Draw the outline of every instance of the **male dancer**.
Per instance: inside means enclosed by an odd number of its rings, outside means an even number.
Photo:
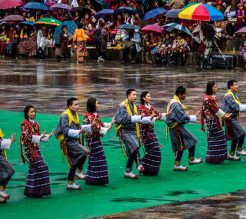
[[[227,84],[228,90],[223,99],[222,110],[226,113],[231,113],[231,114],[230,118],[226,118],[225,123],[226,131],[226,135],[227,139],[232,141],[231,144],[230,154],[228,155],[228,159],[233,160],[240,160],[240,155],[246,155],[246,151],[243,148],[245,133],[244,129],[242,128],[238,121],[239,116],[239,112],[246,111],[246,106],[245,104],[241,104],[240,100],[237,95],[238,89],[239,88],[238,83],[236,80],[229,80]]]
[[[126,178],[137,178],[139,175],[132,173],[132,169],[134,161],[137,163],[138,169],[140,173],[145,170],[141,164],[139,155],[140,139],[140,132],[139,123],[150,124],[154,122],[154,120],[151,116],[147,117],[143,117],[143,115],[138,115],[138,111],[136,106],[134,105],[137,95],[136,91],[133,89],[128,89],[126,93],[127,99],[121,103],[116,113],[115,117],[115,121],[117,130],[117,134],[124,143],[126,151],[121,144],[123,152],[128,156],[128,158],[125,172],[124,174]]]
[[[0,128],[0,203],[6,203],[7,201],[10,197],[5,191],[7,185],[12,176],[15,172],[13,168],[9,163],[6,158],[5,150],[8,150],[13,142],[15,141],[15,136],[13,133],[10,139],[4,139],[4,135]]]
[[[80,124],[79,117],[77,113],[79,109],[79,103],[77,98],[69,98],[67,101],[67,105],[68,109],[61,115],[60,120],[58,126],[56,130],[56,138],[61,141],[61,147],[64,153],[67,157],[70,168],[67,179],[67,190],[79,190],[81,185],[74,184],[75,176],[81,179],[84,179],[84,175],[82,173],[83,165],[90,151],[82,145],[80,141],[80,135],[83,131]],[[80,172],[76,172],[77,169]]]
[[[169,103],[167,108],[167,112],[171,112],[166,118],[166,122],[169,129],[172,146],[172,148],[176,155],[174,166],[174,171],[187,171],[188,167],[180,164],[184,149],[189,149],[189,165],[198,164],[202,162],[202,158],[195,158],[195,147],[197,140],[189,131],[185,129],[184,124],[191,122],[196,122],[197,119],[195,115],[189,115],[185,112],[186,108],[180,101],[185,100],[186,96],[186,88],[182,86],[177,87],[175,94],[173,98]]]

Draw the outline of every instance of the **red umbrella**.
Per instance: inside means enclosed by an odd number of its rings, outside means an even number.
[[[19,15],[11,15],[4,17],[3,21],[8,22],[21,22],[25,20],[23,16]]]
[[[164,29],[163,27],[158,25],[159,24],[150,24],[152,25],[148,25],[142,28],[141,30],[144,31],[154,32],[159,33],[163,33]]]
[[[16,7],[21,6],[24,4],[21,0],[0,0],[0,9],[2,10]]]

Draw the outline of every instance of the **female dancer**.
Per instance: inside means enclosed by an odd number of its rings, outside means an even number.
[[[31,197],[39,197],[46,196],[51,194],[49,177],[48,166],[44,162],[40,150],[39,145],[40,141],[49,141],[49,138],[53,135],[53,131],[48,135],[44,134],[46,133],[41,134],[39,124],[34,120],[36,115],[36,111],[34,106],[29,105],[24,108],[24,119],[21,125],[21,135],[20,139],[22,160],[24,163],[29,162],[29,168],[24,195]],[[28,159],[26,161],[25,155]]]
[[[91,124],[91,132],[85,134],[86,138],[86,143],[90,150],[90,154],[89,158],[87,171],[87,175],[84,182],[88,185],[104,185],[109,183],[108,176],[108,171],[106,159],[101,140],[101,136],[105,135],[108,130],[112,127],[113,121],[110,123],[102,123],[99,114],[97,113],[99,108],[99,104],[96,98],[90,97],[87,101],[87,111],[84,116],[84,125]]]
[[[204,126],[204,118],[206,121],[208,132],[207,142],[208,142],[206,161],[207,163],[211,163],[213,164],[218,163],[222,163],[227,157],[227,147],[225,134],[221,126],[220,119],[221,118],[230,116],[230,114],[227,114],[220,109],[215,95],[217,90],[217,85],[215,82],[211,81],[207,83],[207,86],[206,93],[203,98],[203,103],[201,119],[202,125],[202,130],[205,131]]]

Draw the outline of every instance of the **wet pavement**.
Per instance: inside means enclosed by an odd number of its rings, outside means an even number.
[[[111,218],[116,219],[134,219],[138,218],[145,219],[155,218],[170,219],[215,219],[219,218],[224,219],[246,219],[246,191],[239,191],[237,192],[229,193],[224,195],[212,197],[191,201],[182,202],[178,202],[174,204],[167,205],[163,205],[155,207],[148,208],[111,215],[110,216],[98,217],[107,219]]]
[[[104,64],[98,64],[95,62],[90,62],[85,65],[68,61],[62,62],[58,62],[55,60],[42,60],[30,59],[26,60],[16,59],[0,59],[0,88],[1,96],[0,109],[22,111],[25,105],[30,104],[34,104],[39,112],[57,114],[62,112],[66,106],[66,98],[73,96],[79,97],[82,115],[86,109],[86,101],[89,96],[96,96],[101,104],[101,116],[112,116],[117,108],[117,106],[125,97],[125,93],[128,88],[135,88],[139,94],[138,99],[142,90],[147,90],[151,92],[154,106],[162,112],[166,109],[167,103],[174,93],[177,86],[182,85],[187,87],[187,98],[185,102],[190,107],[190,112],[199,110],[201,103],[201,96],[205,90],[207,81],[212,80],[217,81],[219,89],[217,95],[220,103],[226,89],[226,82],[230,79],[234,78],[238,80],[241,87],[239,96],[243,102],[246,102],[246,72],[242,70],[231,70],[199,71],[196,66],[178,67],[168,68],[164,66],[152,65],[127,65],[116,62],[107,62]]]

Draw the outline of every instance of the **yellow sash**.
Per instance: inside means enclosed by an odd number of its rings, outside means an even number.
[[[4,139],[4,134],[2,130],[0,128],[0,139]],[[7,154],[5,149],[4,151],[4,155],[7,160]]]
[[[67,109],[66,111],[61,114],[63,115],[65,114],[68,115],[69,125],[70,127],[73,121],[76,125],[79,125],[80,124],[79,117],[77,113],[76,113],[75,117],[74,115],[70,109]],[[61,134],[56,138],[60,141],[63,141],[65,138],[66,137],[62,134]]]
[[[167,113],[170,111],[171,105],[175,103],[179,103],[184,111],[185,109],[186,111],[186,106],[182,104],[178,96],[174,95],[174,96],[168,104],[167,109]]]
[[[225,94],[225,97],[229,95],[231,95],[236,103],[239,104],[241,103],[240,100],[237,95],[235,95],[231,90],[227,90],[229,91]]]
[[[130,116],[132,116],[132,113],[128,99],[127,99],[124,101],[119,105],[124,106],[125,106],[128,114]],[[136,123],[136,134],[139,139],[140,137],[140,128],[138,123]],[[133,104],[134,108],[134,115],[138,115],[138,110],[136,106],[134,105]],[[116,125],[116,128],[118,134],[118,131],[122,128],[122,124],[118,124],[120,125]]]
[[[170,111],[171,107],[171,105],[175,103],[179,103],[184,111],[185,109],[186,111],[186,106],[181,103],[180,98],[176,95],[175,94],[168,104],[167,109],[167,113]],[[174,128],[177,124],[178,126],[178,122],[176,122],[170,127],[167,126],[166,129],[166,138],[168,138],[168,132],[169,128]]]

